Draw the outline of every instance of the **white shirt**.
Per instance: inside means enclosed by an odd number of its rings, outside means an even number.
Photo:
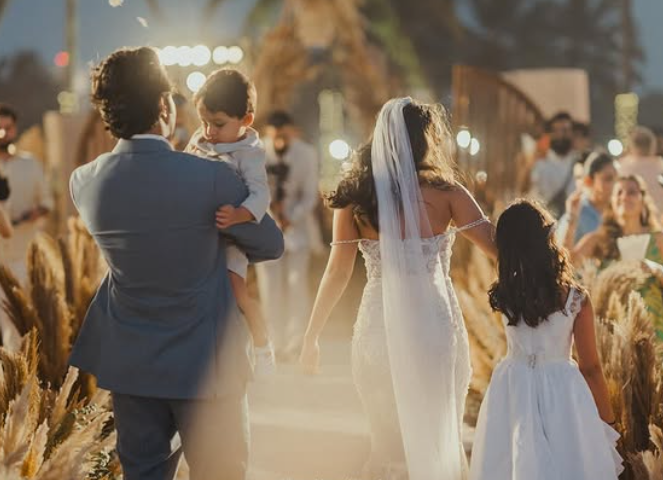
[[[28,213],[40,207],[50,210],[54,209],[54,201],[41,163],[27,154],[21,152],[5,161],[0,161],[0,172],[7,177],[10,189],[10,195],[4,208],[12,221],[19,221]]]
[[[290,167],[287,180],[284,185],[285,195],[284,206],[286,216],[291,224],[284,234],[286,250],[292,252],[310,250],[312,241],[310,233],[309,219],[317,204],[319,197],[319,169],[317,153],[314,147],[296,138],[291,143],[283,158],[284,162]],[[266,140],[265,147],[267,158],[267,165],[272,165],[279,162],[272,141]],[[273,178],[269,178],[272,190],[272,198],[276,198],[276,186]]]
[[[172,148],[171,144],[164,136],[155,134],[136,134],[131,137],[131,140],[149,139],[162,141],[169,145]]]
[[[236,142],[212,144],[205,141],[202,134],[202,130],[198,129],[193,135],[184,152],[215,160],[226,161],[236,170],[249,190],[249,195],[242,204],[253,216],[257,223],[261,221],[268,209],[270,202],[270,192],[265,163],[265,149],[257,131],[248,127],[245,138]]]
[[[575,180],[572,174],[573,166],[576,160],[576,155],[574,151],[564,157],[559,156],[551,149],[545,158],[537,161],[534,166],[531,173],[532,194],[544,201],[546,204],[550,202],[562,188],[565,188],[566,197],[575,191]],[[565,186],[563,182],[567,182]]]

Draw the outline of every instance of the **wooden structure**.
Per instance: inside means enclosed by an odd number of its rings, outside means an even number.
[[[528,135],[533,138],[539,138],[544,130],[544,116],[532,100],[498,74],[473,67],[460,65],[453,68],[453,125],[455,133],[465,129],[480,143],[480,150],[472,152],[470,148],[458,148],[457,160],[460,169],[467,179],[477,180],[474,188],[489,208],[506,197],[512,198],[523,191],[525,177],[528,176],[531,159],[523,154],[523,136]]]

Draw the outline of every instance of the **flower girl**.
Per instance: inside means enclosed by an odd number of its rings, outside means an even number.
[[[500,216],[496,232],[498,255],[498,279],[489,292],[491,307],[503,315],[508,346],[507,355],[496,368],[481,408],[475,435],[470,474],[470,480],[616,480],[623,469],[615,445],[619,435],[611,426],[615,420],[596,346],[593,308],[587,293],[576,282],[566,254],[556,243],[553,232],[554,222],[548,212],[533,202],[518,200]],[[574,341],[577,349],[578,365],[572,360],[571,351]]]

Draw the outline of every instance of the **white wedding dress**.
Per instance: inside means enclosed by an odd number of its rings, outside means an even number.
[[[368,279],[358,317],[353,342],[353,370],[355,381],[369,419],[372,439],[372,451],[363,478],[370,480],[464,480],[468,470],[461,437],[464,405],[471,373],[467,333],[449,275],[449,263],[456,229],[435,237],[427,214],[405,119],[405,109],[420,109],[410,98],[392,99],[384,105],[378,116],[371,146],[371,165],[378,210],[379,240],[348,240],[358,242],[366,261]],[[480,218],[463,228],[470,228],[487,220]]]
[[[408,478],[405,456],[392,380],[383,312],[382,264],[379,240],[357,240],[366,264],[367,281],[354,330],[352,346],[352,366],[354,380],[369,421],[371,437],[371,453],[362,476],[367,480],[403,480]],[[459,229],[451,229],[443,234],[425,240],[424,253],[427,259],[427,274],[436,294],[435,302],[439,305],[435,321],[443,326],[445,347],[443,360],[439,365],[440,374],[452,380],[454,398],[446,402],[450,407],[444,415],[444,422],[456,422],[458,435],[456,439],[457,451],[444,453],[457,456],[465,475],[467,471],[467,464],[461,437],[465,402],[471,375],[468,338],[462,315],[449,274],[450,262],[455,235],[459,231],[474,227],[487,221],[483,219]],[[416,322],[418,318],[404,318],[403,321]]]

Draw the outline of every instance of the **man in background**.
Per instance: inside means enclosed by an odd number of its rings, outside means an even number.
[[[318,183],[318,158],[314,147],[300,139],[293,118],[285,111],[276,111],[269,115],[264,139],[272,199],[271,212],[284,233],[285,243],[285,253],[281,259],[256,265],[261,302],[271,328],[271,334],[277,356],[288,359],[299,352],[310,308],[308,276],[312,244],[310,219],[319,198]]]

